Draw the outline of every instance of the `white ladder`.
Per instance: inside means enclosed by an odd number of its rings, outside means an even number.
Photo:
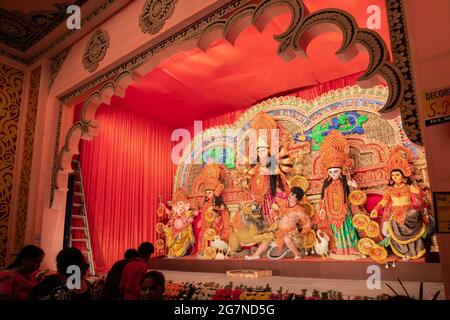
[[[88,224],[87,212],[86,208],[82,178],[80,160],[72,160],[72,164],[74,172],[74,186],[72,215],[71,216],[72,220],[70,226],[70,247],[74,246],[75,243],[85,243],[85,249],[82,253],[86,254],[89,264],[89,268],[91,276],[95,276],[95,271],[90,236]],[[84,237],[72,238],[72,231],[83,231]],[[82,219],[82,226],[73,227],[73,223],[74,219]],[[77,214],[73,214],[75,208],[77,210]]]

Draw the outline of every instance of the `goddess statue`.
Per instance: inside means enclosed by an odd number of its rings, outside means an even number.
[[[221,175],[222,169],[218,164],[212,163],[206,164],[197,180],[198,186],[202,186],[205,193],[205,197],[202,204],[200,206],[201,217],[198,226],[200,230],[198,240],[198,253],[200,257],[203,257],[206,249],[210,248],[211,241],[218,235],[222,241],[227,241],[231,232],[231,228],[229,220],[229,215],[224,202],[221,196],[224,186],[219,180]]]
[[[353,165],[353,161],[350,157],[349,152],[349,146],[347,141],[343,135],[337,131],[333,130],[325,138],[320,150],[320,162],[325,179],[322,186],[321,199],[319,215],[319,223],[325,226],[320,228],[324,228],[332,240],[330,244],[331,253],[330,257],[337,259],[357,259],[362,257],[357,249],[358,234],[352,222],[352,207],[349,201],[350,187],[357,188],[356,182],[350,178],[348,169]]]
[[[169,220],[163,228],[165,236],[165,242],[168,249],[168,258],[174,258],[184,256],[194,244],[195,240],[192,227],[193,217],[193,212],[190,208],[190,204],[182,191],[178,190],[174,195],[171,201],[172,210],[165,209],[169,214]]]
[[[275,121],[268,113],[262,112],[255,116],[252,122],[251,129],[255,130],[257,134],[257,139],[256,148],[257,154],[256,163],[247,171],[250,178],[250,191],[251,196],[255,202],[262,207],[265,219],[269,223],[274,222],[274,214],[271,206],[276,202],[277,195],[282,195],[289,190],[285,174],[291,168],[289,167],[291,160],[287,157],[287,153],[283,147],[274,155],[270,154],[273,130],[279,130]],[[266,133],[265,138],[261,133]]]
[[[426,233],[429,217],[424,198],[424,192],[411,180],[412,172],[410,164],[413,158],[410,150],[403,146],[397,146],[391,151],[386,169],[390,177],[388,185],[384,192],[383,198],[371,212],[371,217],[374,218],[378,216],[378,212],[383,212],[381,221],[383,235],[388,238],[393,253],[405,260],[412,259],[417,259],[423,256],[426,251],[423,243],[422,238]]]

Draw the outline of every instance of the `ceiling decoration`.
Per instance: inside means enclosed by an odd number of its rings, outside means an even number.
[[[107,48],[109,47],[110,38],[107,31],[99,29],[92,35],[90,41],[88,42],[84,52],[82,60],[84,68],[91,73],[95,71],[98,68],[100,60],[101,62],[105,56]]]
[[[178,0],[147,0],[144,5],[142,12],[139,17],[139,25],[143,33],[148,33],[152,35],[156,34],[162,29],[164,25],[166,20],[170,18],[174,11],[175,5]]]
[[[10,11],[0,8],[0,42],[10,47],[23,52],[30,48],[56,28],[59,24],[63,22],[67,15],[66,10],[69,5],[74,4],[80,6],[87,2],[87,0],[77,0],[71,3],[58,3],[53,5],[53,9],[49,10],[43,10],[33,11],[26,13],[19,11]]]

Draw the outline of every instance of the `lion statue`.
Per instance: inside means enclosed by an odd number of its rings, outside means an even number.
[[[242,205],[240,205],[240,213],[236,213],[232,220],[232,225],[233,231],[229,239],[229,248],[227,254],[232,257],[239,256],[243,246],[250,246],[257,245],[260,241],[255,237],[265,231],[265,222],[262,213],[261,207],[251,202],[249,202]]]

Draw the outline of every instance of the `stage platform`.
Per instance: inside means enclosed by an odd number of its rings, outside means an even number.
[[[305,257],[300,260],[291,259],[273,260],[267,259],[253,260],[235,259],[231,258],[223,260],[206,260],[198,259],[194,255],[175,259],[163,258],[157,258],[151,259],[151,269],[190,272],[215,273],[224,273],[229,270],[244,269],[268,269],[273,271],[273,276],[308,278],[333,279],[342,279],[365,280],[369,277],[368,271],[368,267],[372,265],[380,265],[382,281],[391,281],[399,279],[405,281],[442,282],[441,267],[440,263],[428,263],[423,259],[406,262],[396,261],[396,268],[385,269],[385,264],[378,264],[370,259],[362,259],[354,261],[339,261],[331,259],[323,259],[319,257]]]

